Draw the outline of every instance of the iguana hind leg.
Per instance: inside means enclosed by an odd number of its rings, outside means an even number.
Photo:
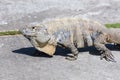
[[[97,37],[96,38],[94,41],[94,45],[97,49],[98,50],[102,52],[100,59],[106,58],[105,59],[106,61],[110,61],[115,62],[114,57],[109,49],[108,48],[107,49],[105,45],[107,37],[103,34],[101,34]]]

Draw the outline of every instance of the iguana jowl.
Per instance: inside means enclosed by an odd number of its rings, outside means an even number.
[[[106,48],[105,44],[110,43],[120,44],[120,37],[119,39],[120,34],[116,33],[116,30],[108,29],[103,25],[95,21],[92,21],[87,19],[83,19],[76,17],[69,17],[65,18],[59,18],[43,22],[39,24],[29,27],[21,29],[20,30],[25,37],[28,38],[35,48],[40,51],[44,52],[49,55],[53,55],[55,52],[56,46],[59,45],[66,47],[67,47],[71,50],[72,54],[67,57],[67,59],[72,60],[73,60],[77,59],[78,53],[79,53],[77,49],[78,48],[82,48],[86,46],[95,46],[95,48],[102,52],[101,55],[101,59],[105,58],[108,61],[115,61],[114,58],[114,57],[111,52],[108,48]]]

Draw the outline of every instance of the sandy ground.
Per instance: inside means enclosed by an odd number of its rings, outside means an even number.
[[[111,50],[114,56],[117,63],[107,62],[104,60],[100,60],[100,55],[97,55],[97,52],[93,47],[89,48],[80,49],[81,53],[79,55],[78,60],[74,61],[67,61],[65,58],[65,54],[69,53],[69,51],[67,50],[62,49],[58,48],[56,53],[55,53],[54,57],[49,57],[41,52],[39,56],[33,56],[33,54],[35,50],[32,46],[27,39],[20,35],[15,35],[17,36],[4,36],[0,37],[0,80],[120,80],[120,51],[115,49],[114,46],[108,46]],[[27,25],[30,23],[35,23],[40,22],[47,19],[59,17],[72,16],[78,16],[91,19],[96,20],[104,24],[105,23],[119,22],[120,20],[120,15],[119,17],[120,11],[120,0],[1,0],[0,3],[0,31],[9,30],[13,30],[18,29]]]

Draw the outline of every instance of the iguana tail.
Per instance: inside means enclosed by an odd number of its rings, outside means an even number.
[[[110,34],[109,38],[109,42],[117,44],[120,44],[120,28],[110,28],[109,31],[109,36]]]

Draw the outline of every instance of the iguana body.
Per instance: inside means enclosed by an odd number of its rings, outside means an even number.
[[[101,24],[95,21],[88,20],[74,17],[69,17],[71,18],[60,18],[47,21],[41,23],[41,24],[26,28],[20,30],[23,34],[24,35],[28,38],[35,47],[37,49],[40,51],[45,52],[46,54],[53,55],[55,51],[55,49],[57,45],[61,45],[65,47],[67,47],[71,50],[72,54],[69,58],[67,56],[67,59],[71,59],[72,60],[77,59],[78,52],[77,48],[82,48],[86,46],[95,46],[98,50],[102,51],[101,58],[101,59],[104,58],[108,61],[114,61],[113,56],[110,51],[110,50],[105,47],[105,44],[108,43],[113,43],[120,44],[120,40],[119,35],[118,36],[115,30],[114,32],[108,29]],[[41,50],[42,46],[40,45],[44,44],[43,47],[45,47],[47,45],[51,46],[47,52],[46,53],[47,48],[46,49],[46,50]],[[52,52],[50,53],[49,52],[49,51]],[[51,50],[52,48],[52,51]]]

